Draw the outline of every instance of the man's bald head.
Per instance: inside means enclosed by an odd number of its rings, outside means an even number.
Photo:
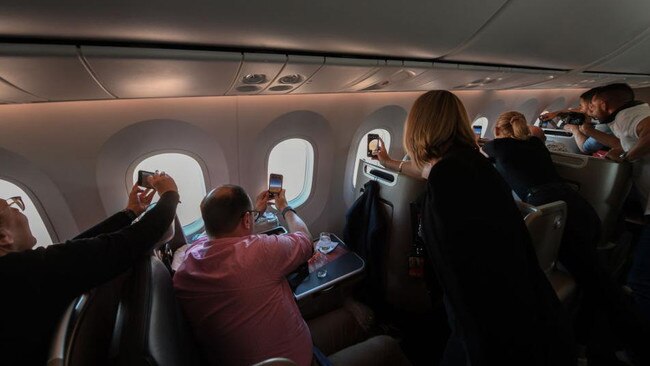
[[[211,237],[216,237],[231,232],[236,229],[243,214],[247,211],[252,209],[252,204],[250,198],[242,187],[235,185],[223,185],[212,190],[203,200],[201,204],[201,211],[207,234]]]

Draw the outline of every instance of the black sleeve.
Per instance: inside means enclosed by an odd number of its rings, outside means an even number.
[[[130,214],[124,211],[121,211],[111,216],[100,223],[90,228],[76,236],[74,239],[78,239],[91,238],[97,236],[101,234],[117,231],[129,225],[135,219],[132,215],[136,214]]]
[[[488,142],[483,146],[482,150],[488,155],[491,160],[495,159],[496,152],[495,151],[495,140],[493,140]]]
[[[42,282],[45,292],[56,291],[52,295],[57,297],[62,296],[74,297],[114,277],[130,267],[137,258],[151,249],[161,237],[174,219],[175,212],[179,197],[176,192],[167,192],[161,198],[154,208],[144,215],[142,219],[136,223],[120,230],[90,238],[73,239],[63,244],[50,246],[45,249],[43,255]],[[117,224],[120,218],[113,216],[108,221],[114,220]]]

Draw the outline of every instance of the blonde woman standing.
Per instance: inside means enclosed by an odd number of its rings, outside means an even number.
[[[445,294],[445,303],[452,332],[441,365],[575,365],[574,346],[571,329],[565,312],[537,262],[527,230],[508,186],[491,164],[478,150],[465,108],[455,95],[447,91],[430,91],[419,97],[411,109],[405,126],[404,145],[415,166],[428,181],[422,216],[423,233],[428,255]]]

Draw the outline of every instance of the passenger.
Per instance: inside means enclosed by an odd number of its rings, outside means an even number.
[[[608,123],[614,134],[620,141],[620,145],[614,147],[606,157],[619,162],[626,161],[631,162],[633,166],[633,180],[635,188],[638,192],[639,202],[641,206],[644,223],[643,231],[635,250],[634,261],[629,273],[628,282],[633,291],[633,295],[646,317],[650,320],[650,106],[646,103],[634,100],[634,91],[626,84],[611,84],[600,89],[593,97],[593,115],[604,123]]]
[[[254,208],[246,192],[240,186],[224,185],[210,192],[201,203],[201,212],[210,241],[189,248],[184,261],[174,276],[174,286],[177,296],[198,340],[211,364],[228,365],[249,365],[274,357],[286,357],[303,366],[312,364],[313,345],[310,330],[301,315],[286,277],[312,256],[313,250],[310,233],[304,222],[287,203],[284,189],[275,199],[275,205],[287,222],[290,233],[286,235],[253,235],[253,224],[259,213],[265,209],[270,198],[267,191],[258,195]],[[395,341],[387,337],[375,337],[365,342],[359,352],[365,352],[376,361],[383,356],[385,364],[408,364]],[[344,365],[360,358],[354,346],[335,354],[330,358]]]
[[[455,95],[447,91],[430,91],[419,97],[411,109],[405,125],[404,145],[415,166],[422,171],[422,176],[428,180],[426,195],[423,206],[422,227],[427,251],[444,292],[449,321],[452,331],[442,361],[444,365],[575,365],[574,344],[568,317],[538,264],[526,227],[508,186],[490,163],[478,150],[465,108]]]
[[[593,88],[580,95],[580,106],[578,111],[586,116],[583,125],[567,124],[562,129],[572,132],[574,138],[578,147],[582,153],[590,155],[602,150],[608,150],[609,147],[601,143],[593,137],[589,136],[584,133],[590,133],[594,130],[610,135],[613,133],[606,123],[598,123],[592,128],[593,123],[591,123],[591,102],[593,95],[597,92],[598,88]],[[583,126],[584,124],[588,124],[588,126]]]
[[[584,290],[586,304],[608,314],[611,319],[626,329],[619,329],[618,335],[631,342],[629,333],[635,330],[640,331],[633,323],[637,321],[635,310],[627,303],[621,287],[614,282],[598,264],[596,248],[601,236],[601,222],[592,206],[583,198],[563,181],[556,171],[549,152],[538,138],[530,136],[525,118],[520,112],[504,112],[498,117],[495,127],[495,139],[484,146],[484,151],[495,161],[497,169],[521,199],[525,202],[537,206],[560,200],[567,203],[567,217],[563,236],[558,255],[559,262],[573,275],[576,281]],[[588,333],[580,336],[587,337],[593,324],[593,309],[588,308],[580,316],[578,328]],[[600,351],[592,349],[588,352]],[[588,339],[583,340],[588,343]]]
[[[131,189],[126,209],[115,214],[99,224],[67,242],[31,250],[37,242],[32,235],[28,220],[21,212],[25,207],[20,196],[0,201],[0,292],[2,296],[0,303],[1,324],[0,331],[0,363],[4,365],[44,365],[47,361],[46,357],[56,324],[66,308],[74,298],[124,272],[140,257],[149,251],[171,224],[179,198],[174,180],[163,173],[152,176],[149,181],[155,190],[148,191],[136,186]],[[156,191],[161,195],[160,201],[136,223],[130,225],[135,218],[145,211]]]

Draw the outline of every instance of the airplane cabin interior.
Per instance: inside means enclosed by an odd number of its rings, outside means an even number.
[[[495,139],[496,120],[503,111],[519,111],[530,126],[542,126],[558,176],[592,206],[603,226],[596,253],[610,275],[623,286],[644,224],[626,213],[626,198],[633,189],[635,165],[582,153],[571,131],[542,125],[540,114],[580,107],[580,95],[590,89],[616,83],[628,84],[640,102],[650,103],[650,2],[638,0],[606,1],[449,0],[401,2],[303,2],[286,0],[233,2],[117,1],[103,2],[68,0],[61,2],[29,1],[0,3],[0,197],[20,196],[38,248],[59,245],[124,208],[139,171],[164,171],[176,181],[180,198],[174,221],[152,251],[124,273],[77,297],[60,316],[47,351],[47,365],[199,365],[207,363],[175,298],[172,278],[190,247],[209,241],[199,205],[210,190],[229,183],[243,187],[252,199],[269,188],[269,174],[282,174],[287,201],[308,227],[316,244],[324,236],[336,246],[319,251],[325,261],[312,260],[287,277],[306,323],[340,308],[353,308],[373,319],[363,334],[352,334],[359,341],[381,333],[397,340],[410,365],[436,365],[442,357],[450,331],[441,287],[423,252],[418,201],[427,191],[427,181],[389,168],[368,156],[368,134],[376,134],[393,159],[408,161],[404,126],[413,103],[428,90],[449,90],[462,101],[479,142]],[[586,300],[581,287],[557,259],[570,208],[562,201],[535,206],[514,194],[540,266],[567,313],[574,317]],[[271,206],[256,221],[255,232],[283,236],[290,232],[283,213]],[[345,241],[352,220],[372,232],[378,245],[361,247]],[[355,215],[356,202],[374,191],[382,224]],[[492,193],[478,180],[467,194],[478,198]],[[269,359],[257,365],[296,365],[292,359]],[[622,355],[616,362],[641,365]],[[589,365],[578,349],[577,365]]]

